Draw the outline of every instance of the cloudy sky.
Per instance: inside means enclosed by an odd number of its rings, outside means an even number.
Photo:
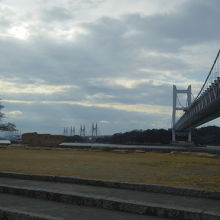
[[[194,96],[198,92],[212,64],[220,45],[220,33],[219,24],[220,4],[219,0],[113,0],[0,0],[0,7],[0,83],[1,91],[0,96],[6,116],[4,122],[15,122],[17,126],[22,132],[35,131],[42,133],[62,133],[64,127],[75,126],[78,130],[81,124],[86,124],[88,134],[93,122],[98,122],[100,134],[109,134],[136,129],[161,128],[169,128],[171,124],[172,84],[176,84],[178,88],[184,89],[191,83]],[[218,124],[218,119],[213,122]]]

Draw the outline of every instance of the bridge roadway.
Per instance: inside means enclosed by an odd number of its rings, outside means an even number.
[[[68,219],[91,220],[95,219],[120,220],[128,220],[133,219],[138,220],[147,219],[152,220],[173,219],[210,219],[215,220],[220,219],[220,192],[211,192],[199,190],[187,189],[172,187],[167,187],[156,185],[147,186],[136,184],[124,184],[113,183],[121,187],[111,187],[112,182],[93,181],[84,179],[81,183],[74,183],[74,179],[68,178],[60,178],[52,176],[43,176],[43,181],[41,175],[27,175],[8,173],[1,173],[0,178],[0,214],[5,210],[11,212],[17,212],[21,214],[25,214],[37,218],[16,218],[19,219],[33,219],[44,220],[48,219],[55,220]],[[127,190],[125,186],[131,187]]]

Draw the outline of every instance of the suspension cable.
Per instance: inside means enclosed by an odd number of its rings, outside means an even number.
[[[177,94],[177,100],[179,105],[183,108],[185,107],[181,104],[181,103],[179,98]]]
[[[208,76],[207,76],[205,81],[203,85],[196,98],[197,100],[200,95],[207,82],[209,78],[216,63],[220,54],[220,48],[219,50],[216,57],[214,62],[209,72]]]
[[[191,96],[193,99],[194,102],[195,98],[195,97],[191,91]]]

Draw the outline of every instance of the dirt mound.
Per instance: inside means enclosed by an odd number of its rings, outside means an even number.
[[[57,135],[43,134],[39,134],[35,132],[33,133],[24,133],[22,136],[22,142],[23,144],[27,144],[31,146],[44,146],[48,147],[49,146],[53,147],[57,146],[61,143],[66,139],[66,137],[62,135]]]

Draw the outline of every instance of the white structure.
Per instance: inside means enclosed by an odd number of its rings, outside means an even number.
[[[84,136],[85,138],[86,134],[86,130],[85,125],[81,125],[80,128],[80,136]]]
[[[71,125],[70,132],[70,136],[74,136],[76,132],[75,131],[75,127],[72,127]]]
[[[189,106],[191,105],[191,86],[190,84],[186,90],[178,90],[174,84],[173,86],[173,105],[172,122],[172,142],[175,142],[176,140],[176,131],[175,127],[176,123],[176,111],[178,110],[187,111]],[[177,98],[178,93],[187,94],[187,106],[177,106]],[[191,132],[189,129],[188,134],[188,141],[191,142]]]
[[[98,126],[96,122],[96,124],[92,123],[92,137],[95,137],[93,136],[97,137],[98,133]]]

